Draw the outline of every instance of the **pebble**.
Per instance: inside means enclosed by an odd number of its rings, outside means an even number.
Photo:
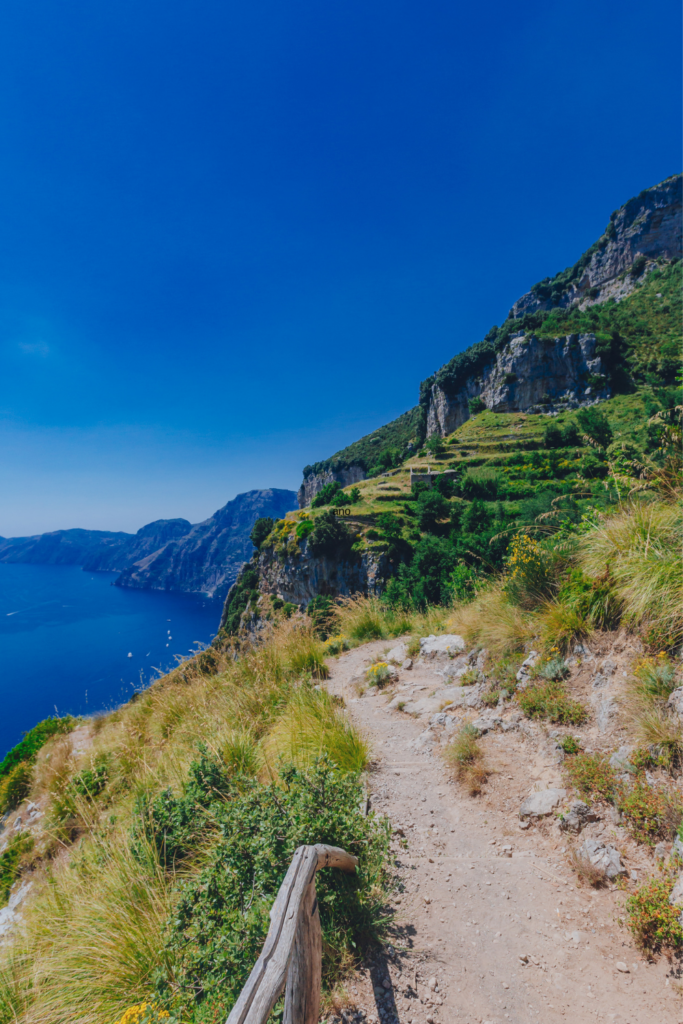
[[[617,970],[623,973],[629,973],[629,969],[627,965],[623,962],[617,962],[616,965]]]

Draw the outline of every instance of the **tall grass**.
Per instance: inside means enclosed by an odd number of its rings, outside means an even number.
[[[523,650],[525,646],[534,636],[537,630],[533,614],[522,609],[508,600],[500,585],[496,585],[489,590],[479,594],[474,600],[467,604],[455,608],[449,619],[449,626],[471,643],[485,647],[494,658],[501,658]]]
[[[634,502],[606,519],[583,538],[579,558],[585,573],[595,579],[608,578],[623,606],[623,619],[634,626],[652,626],[672,645],[683,641],[683,561],[681,557],[681,539],[683,535],[683,512],[680,505],[655,502],[649,504]]]
[[[282,715],[276,722],[263,744],[265,759],[271,770],[275,770],[279,758],[303,768],[309,767],[319,756],[326,755],[343,771],[358,772],[365,767],[369,759],[370,749],[367,741],[340,710],[330,695],[325,692],[302,686],[291,697]]]

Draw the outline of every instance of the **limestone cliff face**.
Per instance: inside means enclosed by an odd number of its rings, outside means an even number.
[[[297,495],[299,508],[303,508],[310,504],[313,499],[326,484],[336,481],[343,487],[354,484],[366,479],[366,472],[360,465],[352,465],[338,470],[327,469],[321,472],[311,474],[305,477]]]
[[[261,553],[258,560],[259,588],[264,594],[272,594],[301,607],[307,606],[310,600],[317,595],[348,596],[355,593],[374,594],[380,591],[387,568],[385,555],[368,552],[354,560],[338,560],[324,556],[313,556],[307,549],[306,540],[301,542],[300,553],[295,555],[276,553],[271,548]]]
[[[135,588],[180,591],[206,594],[211,597],[224,598],[242,566],[251,556],[254,549],[249,536],[256,519],[264,517],[280,518],[297,507],[295,492],[281,489],[255,490],[239,495],[205,521],[194,526],[182,537],[171,540],[147,555],[125,570],[116,581],[116,585]]]
[[[581,269],[580,277],[572,282],[561,296],[551,297],[542,283],[520,298],[512,307],[512,315],[518,317],[537,310],[576,305],[586,306],[612,298],[623,298],[633,290],[637,279],[628,275],[639,255],[645,258],[645,271],[648,263],[660,258],[671,260],[681,258],[682,250],[682,176],[677,175],[639,194],[613,214],[608,229],[596,245],[589,261]]]
[[[462,389],[450,396],[437,383],[432,386],[427,415],[427,434],[444,436],[452,432],[470,417],[468,401],[478,396],[489,409],[498,412],[529,411],[555,411],[592,404],[610,396],[609,388],[597,389],[587,383],[590,378],[603,374],[602,360],[595,353],[596,339],[594,334],[581,334],[551,339],[540,339],[533,335],[521,335],[509,341],[479,376],[469,378]]]

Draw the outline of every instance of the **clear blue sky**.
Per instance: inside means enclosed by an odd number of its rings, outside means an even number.
[[[257,487],[298,487],[303,465],[328,455],[416,404],[419,381],[504,318],[512,302],[534,282],[569,265],[600,235],[614,207],[679,169],[679,5],[672,0],[524,0],[475,4],[449,0],[133,0],[106,4],[83,0],[5,0],[0,42],[0,534],[10,536],[72,526],[133,530],[154,518],[182,516],[198,522],[238,492]]]

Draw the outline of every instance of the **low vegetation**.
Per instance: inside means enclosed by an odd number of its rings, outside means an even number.
[[[446,748],[444,755],[447,762],[453,767],[456,777],[467,789],[471,796],[479,793],[489,774],[485,765],[483,749],[479,740],[478,730],[470,724],[465,724],[459,730]]]

